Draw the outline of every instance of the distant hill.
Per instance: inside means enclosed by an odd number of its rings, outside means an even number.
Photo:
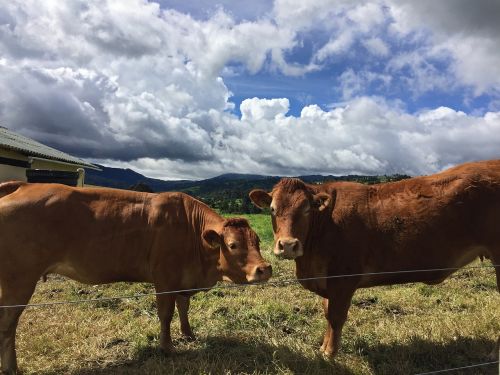
[[[85,180],[87,184],[108,187],[123,189],[128,189],[132,186],[141,183],[148,185],[154,192],[170,191],[182,188],[186,186],[189,186],[195,181],[185,180],[165,181],[165,180],[150,178],[145,176],[130,169],[115,168],[98,165],[103,171],[90,170],[86,170],[86,175]]]
[[[270,176],[251,174],[242,174],[230,173],[203,180],[182,180],[168,181],[146,177],[130,169],[124,169],[99,166],[103,171],[87,170],[85,179],[87,184],[123,189],[132,189],[138,185],[150,187],[153,192],[176,191],[183,191],[205,202],[212,207],[228,213],[247,213],[260,212],[260,210],[253,206],[248,197],[249,191],[256,188],[270,190],[279,180],[281,176]],[[406,175],[376,176],[362,176],[358,175],[338,176],[307,175],[298,177],[307,183],[319,183],[327,181],[353,181],[368,184],[399,180],[411,177]]]

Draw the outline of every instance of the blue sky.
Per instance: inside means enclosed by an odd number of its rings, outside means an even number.
[[[167,179],[209,177],[228,172],[292,175],[305,174],[389,173],[430,174],[464,161],[500,158],[500,2],[493,0],[396,1],[290,0],[239,2],[229,1],[125,0],[59,2],[48,0],[42,3],[29,1],[4,2],[0,6],[0,124],[68,153],[110,166],[129,167],[147,175]]]
[[[239,73],[223,76],[227,86],[234,94],[231,100],[236,104],[235,113],[239,114],[239,104],[246,98],[255,96],[268,99],[286,96],[290,99],[290,114],[299,115],[302,108],[306,105],[314,103],[325,109],[331,108],[332,104],[345,102],[346,98],[341,88],[342,82],[342,74],[348,71],[358,74],[368,71],[372,73],[389,77],[392,81],[388,83],[380,79],[364,83],[356,90],[355,95],[372,96],[379,96],[392,100],[400,100],[411,113],[433,108],[437,105],[449,107],[468,113],[483,114],[489,109],[488,105],[498,97],[498,93],[473,94],[473,88],[467,85],[436,87],[418,91],[407,80],[415,74],[409,66],[403,68],[399,71],[394,71],[390,66],[392,58],[397,55],[410,54],[429,44],[432,36],[424,25],[413,34],[401,39],[394,38],[387,30],[392,25],[387,21],[378,30],[378,35],[392,52],[386,56],[369,56],[363,45],[363,40],[355,41],[347,51],[323,63],[318,70],[297,77],[285,75],[278,71],[262,71],[256,74],[250,74],[240,65],[235,66]],[[306,64],[313,58],[318,48],[327,43],[332,34],[320,30],[313,30],[298,35],[299,45],[286,53],[287,63]],[[453,62],[453,57],[446,54],[441,56],[426,59],[424,64],[437,75],[448,76]],[[414,35],[420,30],[424,35]]]

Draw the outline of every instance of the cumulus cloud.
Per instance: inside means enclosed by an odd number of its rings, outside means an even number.
[[[3,94],[0,98],[0,120],[11,127],[61,149],[85,157],[104,157],[127,160],[143,157],[182,159],[188,161],[211,158],[214,128],[218,125],[207,122],[193,122],[193,118],[209,111],[223,111],[233,108],[228,99],[231,94],[218,74],[225,65],[232,62],[242,63],[251,74],[260,69],[272,51],[293,45],[293,36],[289,30],[280,30],[268,20],[235,22],[226,12],[219,10],[206,20],[197,20],[173,10],[162,10],[158,4],[132,0],[125,2],[119,1],[43,2],[11,2],[0,6],[0,89]],[[275,65],[287,67],[281,60]]]
[[[500,2],[493,0],[479,0],[472,3],[466,0],[460,0],[452,2],[426,0],[420,1],[399,1],[387,0],[392,18],[391,30],[399,37],[406,37],[411,34],[418,37],[426,37],[433,48],[427,48],[417,52],[431,60],[435,50],[446,50],[451,58],[450,72],[457,81],[473,87],[476,95],[500,91],[500,51],[496,46],[500,45]]]
[[[127,166],[144,171],[156,177],[200,178],[230,171],[249,173],[298,175],[321,173],[347,174],[356,173],[364,174],[405,173],[416,175],[433,173],[455,164],[470,160],[497,158],[500,141],[500,112],[490,112],[482,116],[473,116],[445,107],[441,107],[416,114],[409,114],[396,104],[380,98],[360,97],[349,101],[343,105],[326,111],[315,105],[305,106],[299,116],[285,116],[287,100],[250,99],[242,105],[241,112],[247,113],[241,120],[229,115],[216,118],[223,129],[213,150],[215,157],[210,160],[201,160],[192,162],[145,158],[129,162]]]
[[[273,120],[279,116],[283,116],[289,111],[289,100],[285,98],[275,99],[265,99],[253,98],[251,99],[246,99],[241,103],[240,108],[242,115],[242,120],[244,121]]]
[[[236,16],[220,7],[200,16],[162,7],[156,3],[139,0],[79,1],[68,2],[27,0],[1,3],[0,12],[0,122],[15,130],[67,152],[112,166],[129,166],[151,176],[166,178],[200,178],[226,172],[275,174],[344,173],[429,173],[462,161],[497,157],[500,140],[500,113],[493,100],[487,113],[474,115],[439,106],[414,113],[408,112],[399,101],[367,94],[368,88],[383,92],[396,82],[403,82],[413,95],[465,85],[474,89],[476,94],[498,90],[500,72],[497,25],[489,15],[477,30],[478,9],[467,15],[463,1],[449,15],[443,2],[415,2],[324,0],[278,0],[258,16],[247,8],[233,6]],[[267,96],[242,99],[238,115],[222,73],[257,75],[261,72],[281,77],[297,77],[324,70],[347,56],[358,65],[345,67],[333,73],[335,85],[331,89],[343,103],[326,110],[315,104],[304,107],[299,115],[290,114],[292,98]],[[313,42],[307,57],[295,61],[293,52],[305,45],[307,37],[317,31],[323,39]],[[496,13],[497,6],[486,1],[481,9]],[[407,50],[394,52],[395,42],[406,44]],[[420,26],[425,18],[430,19],[425,30]]]

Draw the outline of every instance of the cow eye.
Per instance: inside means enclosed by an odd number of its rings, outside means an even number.
[[[228,247],[232,250],[235,250],[237,247],[236,243],[231,243],[229,245],[228,243]]]
[[[270,207],[270,211],[272,215],[275,215],[275,208],[274,207]]]

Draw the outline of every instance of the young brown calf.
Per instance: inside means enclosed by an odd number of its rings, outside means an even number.
[[[40,276],[50,273],[57,273],[87,284],[101,284],[121,281],[152,282],[157,292],[212,287],[218,281],[224,279],[239,283],[267,281],[271,275],[271,266],[261,258],[258,237],[245,219],[224,219],[204,204],[182,193],[151,194],[109,189],[74,188],[57,184],[30,184],[19,182],[0,183],[0,305],[23,305],[28,303]],[[157,296],[158,314],[161,322],[160,345],[167,353],[173,349],[170,333],[170,324],[177,299],[183,333],[192,336],[187,316],[190,292],[184,295],[164,294]],[[15,346],[16,327],[23,308],[0,308],[0,347],[1,369],[7,373],[15,373],[17,369]]]

